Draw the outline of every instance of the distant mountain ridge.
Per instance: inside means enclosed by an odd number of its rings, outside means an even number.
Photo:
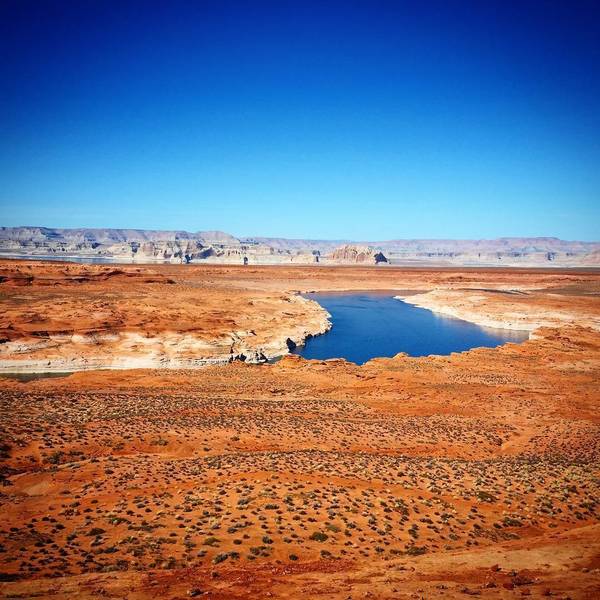
[[[201,231],[92,228],[56,228],[24,226],[20,227],[0,227],[0,256],[23,256],[125,262],[206,262],[268,264],[296,263],[303,264],[319,263],[330,264],[412,264],[537,266],[554,264],[568,266],[600,266],[600,242],[568,241],[553,237],[506,237],[488,240],[418,239],[376,241],[334,240],[313,240],[259,237],[238,238],[224,231]],[[371,261],[370,256],[383,255],[386,260]]]
[[[236,243],[238,239],[227,233],[220,231],[201,231],[193,233],[181,230],[154,230],[132,229],[92,228],[61,228],[31,227],[26,226],[22,227],[0,227],[0,240],[28,240],[35,241],[52,240],[68,242],[86,241],[100,243],[115,243],[133,241],[197,240],[209,242],[214,241],[221,243]]]

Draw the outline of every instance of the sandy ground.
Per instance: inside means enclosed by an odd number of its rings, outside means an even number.
[[[24,382],[0,380],[1,465],[0,594],[7,598],[412,598],[517,597],[596,598],[600,596],[600,334],[598,330],[600,274],[592,272],[194,267],[119,267],[122,273],[106,275],[112,268],[2,263],[2,346],[68,327],[71,336],[102,327],[105,334],[188,334],[204,342],[249,329],[268,346],[272,337],[307,329],[304,311],[320,310],[304,303],[282,325],[295,290],[380,289],[421,291],[411,299],[435,298],[437,310],[468,310],[472,318],[521,321],[534,331],[528,342],[440,357],[375,359],[360,367],[342,360],[307,361],[292,355],[271,366],[240,362],[186,370],[164,369],[77,372],[68,377]],[[67,340],[59,351],[70,357],[78,344]],[[102,318],[87,305],[106,302]]]

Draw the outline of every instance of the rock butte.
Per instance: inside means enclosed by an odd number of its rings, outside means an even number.
[[[36,227],[0,227],[0,256],[70,257],[97,260],[143,263],[163,262],[241,264],[245,261],[251,264],[373,264],[457,266],[473,265],[484,266],[600,266],[600,242],[567,241],[551,237],[521,238],[504,238],[481,240],[408,239],[381,241],[313,240],[257,237],[241,239],[220,231],[182,231],[126,229],[71,229]]]
[[[463,598],[471,594],[491,598],[544,597],[597,598],[600,594],[599,468],[600,464],[600,275],[597,271],[367,268],[343,267],[110,266],[4,261],[0,263],[1,366],[17,363],[21,369],[113,366],[141,363],[174,367],[284,351],[288,340],[298,340],[327,326],[322,309],[297,297],[297,291],[371,289],[421,292],[406,299],[418,305],[478,322],[532,330],[530,341],[440,357],[375,359],[360,367],[342,360],[308,361],[291,355],[272,365],[252,365],[239,360],[192,369],[95,370],[25,383],[1,380],[1,458],[0,593],[7,598],[324,598]]]

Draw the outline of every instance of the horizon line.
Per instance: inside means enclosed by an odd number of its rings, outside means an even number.
[[[367,243],[372,242],[419,241],[490,241],[523,239],[534,240],[556,240],[564,242],[575,242],[589,244],[599,244],[600,240],[572,239],[566,239],[553,235],[504,235],[491,237],[402,237],[382,239],[331,237],[290,237],[279,235],[237,235],[222,229],[200,229],[193,231],[185,229],[162,229],[138,227],[104,227],[100,226],[94,227],[83,226],[77,227],[68,227],[37,225],[0,225],[0,229],[41,229],[73,231],[94,231],[103,230],[124,231],[122,230],[149,232],[166,232],[194,234],[211,233],[221,233],[235,238],[240,241],[256,239],[299,241]]]

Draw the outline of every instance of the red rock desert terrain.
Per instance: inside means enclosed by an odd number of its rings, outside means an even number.
[[[280,266],[168,265],[93,265],[5,260],[0,263],[0,369],[4,371],[76,371],[72,375],[32,380],[0,379],[1,455],[0,595],[4,598],[239,599],[243,598],[372,599],[413,598],[600,598],[600,273],[596,270]],[[419,306],[482,324],[530,330],[529,341],[445,356],[380,358],[359,366],[342,360],[308,361],[292,354],[273,364],[255,364],[287,352],[288,344],[328,330],[327,313],[298,291],[385,289]]]

